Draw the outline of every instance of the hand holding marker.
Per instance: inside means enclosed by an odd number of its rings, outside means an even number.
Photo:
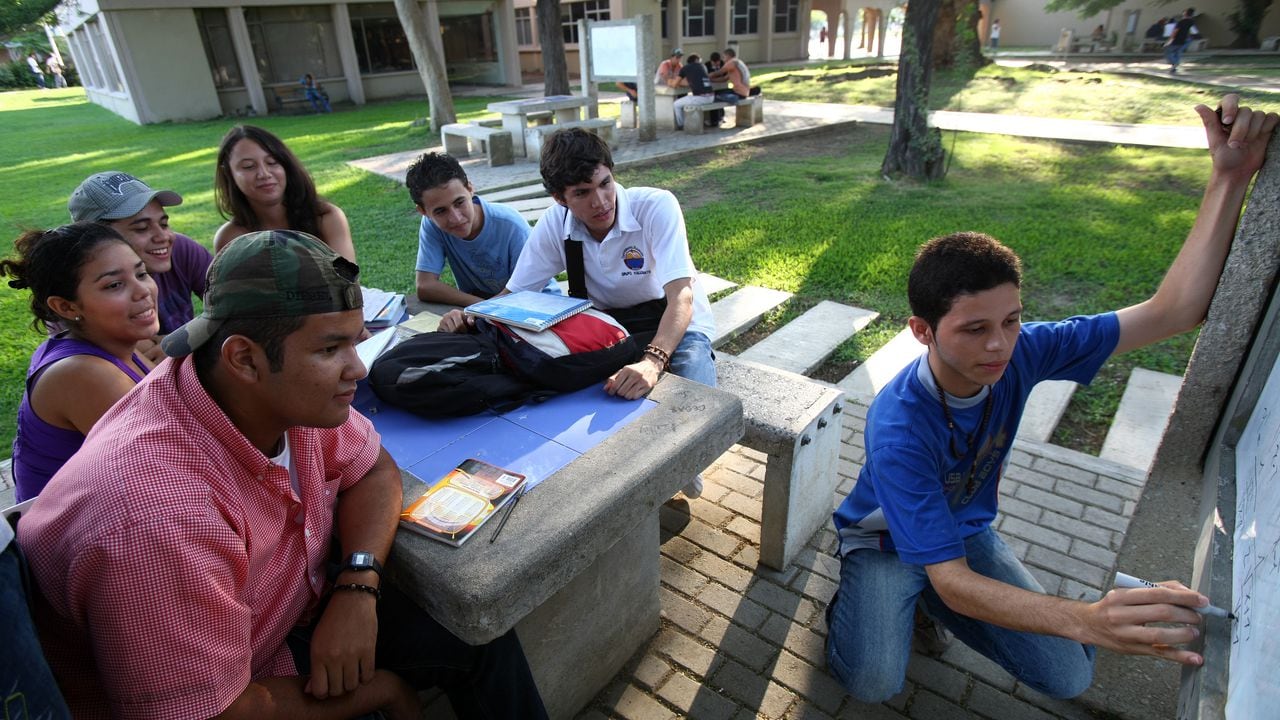
[[[1139,589],[1144,588],[1155,588],[1160,586],[1153,583],[1124,573],[1116,572],[1114,587],[1119,588]],[[1212,605],[1192,609],[1201,614],[1230,619],[1236,619],[1233,614],[1225,610]]]

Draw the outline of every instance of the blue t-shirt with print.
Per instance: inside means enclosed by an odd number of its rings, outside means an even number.
[[[419,233],[419,245],[416,266],[417,271],[441,274],[447,261],[459,290],[479,297],[488,298],[503,290],[530,233],[529,223],[516,211],[505,205],[490,203],[477,196],[472,201],[482,208],[485,219],[480,233],[472,240],[459,238],[443,231],[428,218],[422,217]],[[559,288],[552,279],[543,291],[559,293]]]
[[[957,428],[949,430],[926,355],[921,355],[885,386],[868,410],[865,434],[866,459],[854,489],[833,514],[842,556],[861,547],[897,552],[903,562],[924,566],[965,556],[963,540],[987,528],[997,513],[998,487],[1028,397],[1038,381],[1069,380],[1087,385],[1117,346],[1120,328],[1114,312],[1051,323],[1028,323],[1023,326],[1008,367],[999,381],[971,398],[947,398]],[[991,415],[983,435],[966,444],[981,423],[989,392],[992,398]],[[952,454],[951,443],[953,436],[959,459]]]

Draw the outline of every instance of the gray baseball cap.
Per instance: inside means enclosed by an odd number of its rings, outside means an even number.
[[[67,204],[73,222],[123,219],[137,214],[154,199],[159,201],[162,206],[176,206],[184,201],[178,193],[168,190],[156,191],[136,177],[119,171],[107,171],[95,174],[84,180],[73,192]]]

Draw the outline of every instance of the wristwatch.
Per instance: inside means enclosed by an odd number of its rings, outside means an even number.
[[[382,566],[372,553],[364,551],[356,551],[351,554],[344,565],[343,570],[361,571],[372,570],[380,577],[382,570]]]

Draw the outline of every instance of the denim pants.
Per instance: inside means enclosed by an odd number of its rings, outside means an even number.
[[[1190,42],[1178,44],[1171,44],[1167,46],[1164,51],[1164,56],[1171,66],[1175,68],[1180,64],[1182,55]]]
[[[378,603],[378,627],[376,667],[393,671],[417,691],[440,686],[449,698],[456,716],[462,720],[480,719],[545,720],[547,715],[514,629],[485,645],[477,646],[468,645],[445,628],[390,583],[382,583],[382,598]],[[310,670],[310,641],[314,626],[297,627],[286,639],[300,675],[308,675]],[[381,714],[371,714],[366,718],[379,718]]]
[[[714,356],[709,338],[705,334],[694,331],[687,331],[671,355],[670,362],[670,372],[681,377],[715,388],[717,384]]]
[[[4,638],[4,649],[0,653],[0,717],[25,720],[70,718],[70,714],[55,680],[45,660],[29,611],[25,589],[25,565],[15,541],[0,553],[0,638]]]
[[[1011,630],[952,612],[930,586],[924,566],[902,563],[896,553],[860,548],[842,558],[840,587],[828,608],[827,663],[832,674],[855,699],[872,704],[885,701],[902,691],[911,645],[916,599],[923,596],[928,612],[964,643],[1000,665],[1021,682],[1046,695],[1062,699],[1077,696],[1091,685],[1095,648],[1059,637]],[[964,540],[968,567],[982,575],[1041,594],[1044,590],[991,528]]]

